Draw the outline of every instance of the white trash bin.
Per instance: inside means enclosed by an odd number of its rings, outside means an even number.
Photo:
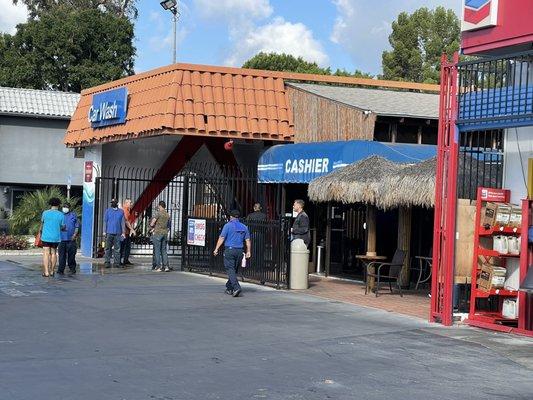
[[[296,239],[291,242],[290,274],[290,289],[308,289],[308,274],[309,252],[306,245],[302,239]]]

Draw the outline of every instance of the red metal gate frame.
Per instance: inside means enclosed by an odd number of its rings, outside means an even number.
[[[456,52],[450,62],[445,54],[441,60],[441,77],[437,160],[434,227],[432,293],[431,303],[430,322],[439,322],[446,326],[453,325],[453,289],[456,221],[457,189],[457,179],[459,144],[459,132],[456,124],[458,109],[457,95],[458,91],[458,70],[457,65],[460,58]]]

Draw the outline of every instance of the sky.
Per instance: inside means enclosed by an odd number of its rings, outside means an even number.
[[[238,66],[260,51],[286,52],[317,63],[321,66],[344,69],[351,71],[357,69],[374,74],[381,73],[381,52],[390,48],[388,41],[392,23],[401,11],[411,12],[422,6],[430,7],[443,6],[454,9],[458,15],[462,0],[178,0],[179,8],[177,62],[201,64]],[[135,23],[135,45],[137,49],[135,72],[141,72],[169,64],[172,60],[172,26],[171,13],[162,9],[158,0],[140,0],[137,4],[140,13]],[[14,33],[16,24],[26,21],[27,11],[23,5],[13,5],[11,0],[0,0],[0,31]]]

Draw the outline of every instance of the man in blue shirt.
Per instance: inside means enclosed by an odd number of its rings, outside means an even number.
[[[125,238],[126,232],[126,226],[125,222],[124,211],[118,207],[118,201],[115,199],[111,199],[111,207],[106,210],[104,216],[105,253],[105,268],[111,268],[111,252],[113,251],[114,266],[117,268],[121,268],[120,261],[120,242]]]
[[[71,211],[71,206],[69,203],[65,203],[62,208],[63,216],[63,223],[65,228],[61,232],[61,241],[58,247],[59,259],[58,274],[63,275],[65,270],[66,264],[68,264],[69,269],[72,274],[76,274],[76,262],[75,257],[77,249],[76,241],[77,239],[80,226],[79,221],[75,212]]]
[[[242,224],[239,220],[240,213],[237,209],[230,211],[230,221],[224,225],[213,254],[217,257],[220,247],[225,244],[224,257],[224,266],[228,275],[228,280],[226,284],[226,289],[225,293],[237,298],[241,292],[241,288],[237,278],[237,271],[242,262],[244,246],[246,243],[246,258],[251,258],[251,243],[249,230],[246,225]]]

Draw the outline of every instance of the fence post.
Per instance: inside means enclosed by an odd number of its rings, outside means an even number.
[[[187,258],[186,256],[187,248],[187,241],[188,221],[187,221],[189,205],[189,176],[185,174],[183,182],[183,196],[181,208],[182,208],[181,223],[182,221],[181,234],[181,270],[184,271]]]
[[[102,183],[101,177],[96,177],[95,182],[95,195],[94,200],[93,223],[93,237],[92,257],[96,259],[98,255],[99,241],[99,234],[98,236],[99,231],[100,209],[101,201],[100,197],[101,193],[100,187]]]

